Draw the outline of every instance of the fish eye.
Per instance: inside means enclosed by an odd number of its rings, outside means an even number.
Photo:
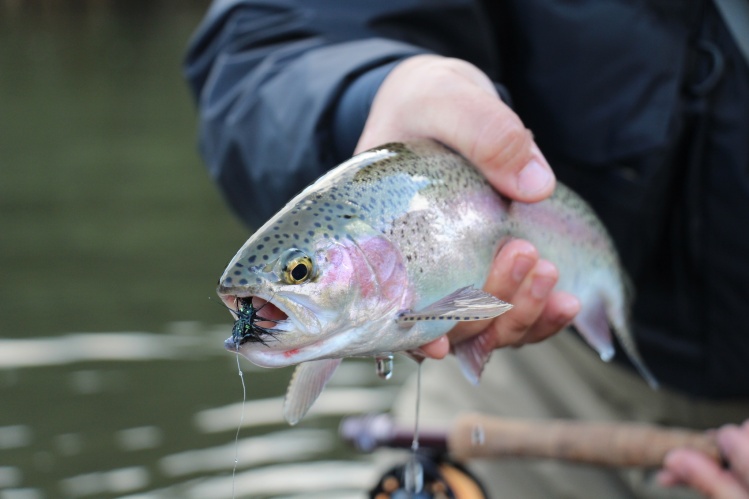
[[[312,275],[313,267],[313,263],[310,257],[300,249],[292,248],[283,253],[280,260],[281,261],[282,279],[288,284],[299,284],[308,280]]]

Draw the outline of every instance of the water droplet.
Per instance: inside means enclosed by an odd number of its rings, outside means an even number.
[[[380,357],[376,357],[376,371],[378,376],[383,379],[389,379],[392,377],[393,369],[393,360],[394,358],[392,354]]]

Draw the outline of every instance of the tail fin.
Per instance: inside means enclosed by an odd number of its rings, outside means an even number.
[[[623,348],[629,359],[640,374],[653,390],[657,390],[660,385],[657,379],[645,364],[634,343],[629,341],[622,343]],[[617,334],[617,338],[621,335]]]
[[[659,389],[659,383],[657,379],[647,366],[641,356],[629,327],[629,322],[623,314],[623,310],[619,314],[611,312],[609,316],[615,333],[619,342],[632,364],[653,390]]]

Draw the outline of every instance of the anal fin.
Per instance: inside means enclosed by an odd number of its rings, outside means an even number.
[[[303,418],[320,394],[340,363],[342,359],[322,359],[303,363],[297,366],[293,374],[285,397],[283,411],[285,419],[292,425],[296,424]]]

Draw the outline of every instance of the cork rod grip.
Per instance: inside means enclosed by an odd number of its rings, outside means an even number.
[[[493,458],[504,457],[548,458],[611,467],[660,467],[665,456],[671,450],[678,447],[690,447],[701,451],[720,463],[720,453],[714,439],[709,434],[680,429],[668,429],[646,424],[577,422],[561,420],[534,421],[505,419],[475,414],[468,414],[459,417],[448,436],[448,448],[452,455],[458,459],[489,457]]]

